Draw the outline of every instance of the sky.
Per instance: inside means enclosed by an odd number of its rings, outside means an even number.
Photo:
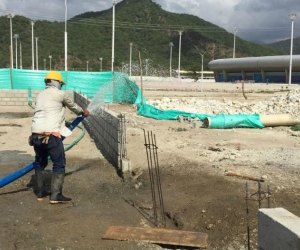
[[[293,37],[300,37],[300,4],[299,0],[180,0],[151,0],[162,6],[164,10],[175,13],[188,14],[194,15],[225,29],[230,33],[234,33],[234,26],[237,30],[236,35],[245,40],[257,42],[270,43],[291,38],[292,22],[289,16],[291,14],[298,14],[294,22]],[[0,0],[0,16],[6,15],[10,12],[35,20],[64,21],[65,17],[65,3],[67,3],[67,18],[90,11],[100,11],[108,9],[112,7],[112,0]],[[122,0],[116,0],[117,3]]]

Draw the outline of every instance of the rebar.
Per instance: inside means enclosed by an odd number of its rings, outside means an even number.
[[[126,137],[126,121],[125,116],[124,114],[120,114],[118,115],[119,121],[119,133],[118,138],[120,147],[119,150],[119,163],[121,167],[122,165],[122,159],[126,159],[127,157],[127,151],[126,142],[127,144]]]
[[[158,228],[161,224],[164,228],[166,226],[166,222],[165,215],[163,199],[161,184],[160,171],[158,162],[158,158],[156,140],[155,136],[152,132],[152,131],[146,135],[145,129],[144,131],[144,135],[146,151],[148,167],[150,182],[152,199],[153,205],[154,223]],[[160,214],[161,218],[158,218],[159,211],[160,209]]]
[[[247,223],[247,240],[248,250],[252,249],[250,247],[250,234],[249,219],[249,210],[248,203],[249,197],[248,186],[248,182],[246,182],[246,211],[247,217],[246,215]]]
[[[261,208],[261,184],[259,180],[258,182],[258,195],[259,209]]]
[[[268,184],[268,198],[267,196],[268,204],[268,208],[270,208],[270,196],[271,198],[270,192],[270,188]]]

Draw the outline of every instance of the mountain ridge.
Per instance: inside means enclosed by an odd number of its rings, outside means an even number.
[[[121,69],[121,64],[129,64],[129,44],[133,42],[132,61],[138,66],[138,51],[142,56],[142,60],[149,59],[152,67],[161,70],[156,74],[162,74],[163,71],[168,71],[170,62],[170,42],[174,43],[172,60],[174,69],[177,68],[179,52],[179,30],[183,30],[181,52],[181,69],[188,70],[199,70],[201,62],[201,54],[205,53],[204,62],[204,69],[207,69],[206,64],[213,59],[212,53],[215,59],[232,57],[233,49],[233,34],[229,33],[224,29],[193,15],[172,13],[162,9],[160,5],[149,0],[124,0],[116,5],[115,61],[116,70]],[[68,34],[68,70],[85,70],[87,60],[91,71],[99,71],[99,58],[103,57],[103,70],[111,70],[112,7],[110,9],[93,12],[88,12],[75,16],[68,20],[67,30]],[[49,55],[52,55],[52,65],[54,69],[64,69],[64,22],[36,21],[34,27],[35,36],[39,37],[38,45],[39,51],[39,68],[44,68],[43,60],[46,59],[46,68],[49,68]],[[31,27],[29,19],[21,16],[16,16],[13,20],[14,33],[19,33],[21,42],[22,40],[24,68],[31,68]],[[277,55],[284,53],[264,45],[258,45],[244,40],[236,36],[236,57]],[[9,20],[5,17],[0,17],[0,46],[0,67],[9,67],[9,52],[8,47],[10,43],[9,30]]]

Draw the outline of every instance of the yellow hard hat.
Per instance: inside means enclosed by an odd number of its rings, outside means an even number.
[[[46,75],[45,80],[54,80],[59,81],[62,85],[65,84],[63,81],[61,73],[60,73],[57,71],[49,71]]]

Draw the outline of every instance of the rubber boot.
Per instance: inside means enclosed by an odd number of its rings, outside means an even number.
[[[62,188],[64,180],[64,173],[56,173],[56,172],[52,174],[51,189],[50,203],[52,204],[67,203],[71,201],[73,199],[69,198],[68,198],[62,195]]]
[[[42,200],[50,195],[50,192],[47,192],[44,183],[44,171],[42,170],[40,171],[35,171],[37,184],[37,188],[36,193],[37,199],[38,201],[42,201]]]

